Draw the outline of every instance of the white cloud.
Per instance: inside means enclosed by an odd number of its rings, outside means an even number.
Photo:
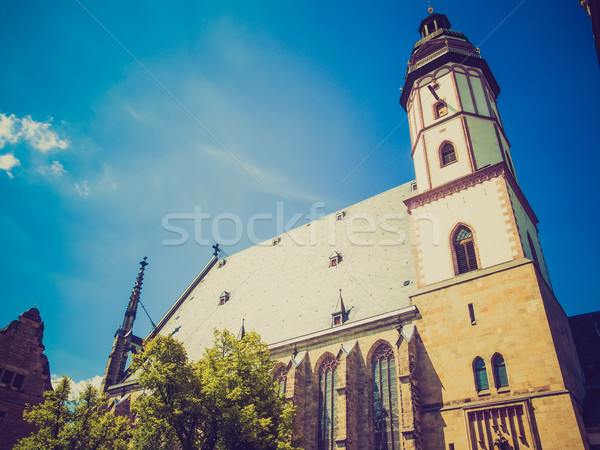
[[[77,183],[75,183],[75,188],[77,192],[78,192],[80,196],[87,196],[91,193],[87,180],[84,180],[81,184]]]
[[[0,155],[0,170],[4,170],[10,178],[14,178],[10,170],[14,167],[20,165],[20,161],[11,153],[7,153],[9,154]],[[0,128],[2,125],[0,121]]]
[[[65,170],[63,165],[58,161],[53,161],[50,166],[41,166],[36,170],[42,174],[46,176],[57,176],[59,177],[69,172]]]
[[[0,148],[2,148],[8,143],[16,143],[19,138],[19,133],[16,129],[15,124],[18,120],[14,115],[8,116],[0,113]]]
[[[71,381],[71,388],[70,399],[72,400],[76,398],[83,390],[88,383],[90,384],[99,390],[101,385],[102,380],[102,376],[97,375],[87,380],[81,380],[77,382]],[[51,382],[54,389],[63,377],[52,373],[51,378]]]
[[[22,140],[26,142],[34,148],[44,153],[53,149],[65,149],[69,144],[68,140],[61,139],[55,131],[50,130],[51,125],[50,121],[46,122],[38,122],[34,120],[29,116],[20,119],[13,114],[7,116],[4,114],[0,114],[0,148],[2,148],[7,144],[15,144]]]

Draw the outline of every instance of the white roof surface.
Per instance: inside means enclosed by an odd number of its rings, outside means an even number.
[[[224,265],[215,264],[190,292],[180,300],[180,305],[159,324],[158,334],[171,334],[183,342],[192,361],[200,358],[205,347],[213,344],[213,329],[227,329],[237,335],[244,318],[246,331],[256,330],[269,345],[333,327],[331,314],[339,310],[339,297],[341,288],[345,307],[349,312],[346,324],[410,306],[409,296],[416,290],[413,251],[410,238],[410,220],[403,200],[413,194],[410,182],[342,210],[346,215],[339,221],[335,213],[297,228],[281,236],[276,246],[271,239],[226,258]],[[336,267],[330,267],[330,257],[334,251],[340,253],[341,261]],[[224,291],[231,294],[226,304],[219,306],[219,298]]]

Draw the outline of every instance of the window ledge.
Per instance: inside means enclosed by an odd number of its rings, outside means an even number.
[[[443,168],[451,165],[458,162],[458,159],[455,160],[446,164],[441,165],[440,167]]]
[[[498,393],[503,393],[510,392],[510,388],[509,386],[505,386],[503,387],[499,387],[497,390]]]
[[[477,392],[478,396],[486,396],[490,395],[490,391],[489,389],[485,389]]]

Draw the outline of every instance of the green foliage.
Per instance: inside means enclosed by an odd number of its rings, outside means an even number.
[[[144,344],[144,351],[134,357],[132,368],[138,371],[138,383],[151,394],[140,398],[132,405],[137,417],[134,439],[134,449],[223,449],[267,450],[271,449],[292,450],[299,448],[292,438],[294,432],[295,407],[278,396],[271,372],[273,365],[266,345],[256,333],[247,333],[242,340],[237,340],[230,332],[215,332],[215,345],[206,350],[203,359],[194,363],[189,363],[183,345],[172,337],[158,337]]]
[[[98,396],[98,390],[89,383],[73,402],[69,401],[70,387],[70,381],[68,377],[63,377],[54,391],[48,391],[44,393],[45,400],[42,404],[27,407],[24,413],[24,419],[28,422],[39,426],[39,431],[22,440],[13,448],[17,450],[44,450],[48,449],[61,450],[95,449],[100,450],[124,450],[128,448],[128,442],[131,436],[131,430],[127,419],[106,411],[107,396]]]

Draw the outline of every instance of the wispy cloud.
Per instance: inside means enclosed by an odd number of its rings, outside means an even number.
[[[38,172],[46,176],[55,176],[59,177],[68,172],[64,167],[59,161],[53,161],[51,165],[38,167]]]
[[[261,180],[261,184],[256,187],[262,191],[286,197],[291,197],[306,201],[315,202],[323,199],[304,190],[293,186],[293,180],[278,173],[274,172],[274,169],[266,169],[258,166],[247,161],[243,161],[244,168],[257,178]],[[203,146],[200,150],[204,153],[220,160],[225,163],[229,162],[224,153],[219,149],[208,146]]]
[[[19,165],[20,161],[11,153],[7,153],[9,154],[0,155],[0,170],[4,170],[10,178],[14,178],[11,172],[11,169]]]
[[[91,192],[91,191],[88,185],[88,181],[84,180],[81,184],[77,183],[75,183],[75,188],[79,195],[83,197],[88,196]]]
[[[0,114],[0,149],[4,147],[8,144],[15,144],[23,141],[35,149],[45,153],[53,149],[64,149],[68,147],[69,143],[66,139],[61,139],[57,133],[50,129],[52,119],[46,122],[40,122],[33,120],[30,115],[23,118],[19,118],[12,114],[8,116],[4,114]]]

